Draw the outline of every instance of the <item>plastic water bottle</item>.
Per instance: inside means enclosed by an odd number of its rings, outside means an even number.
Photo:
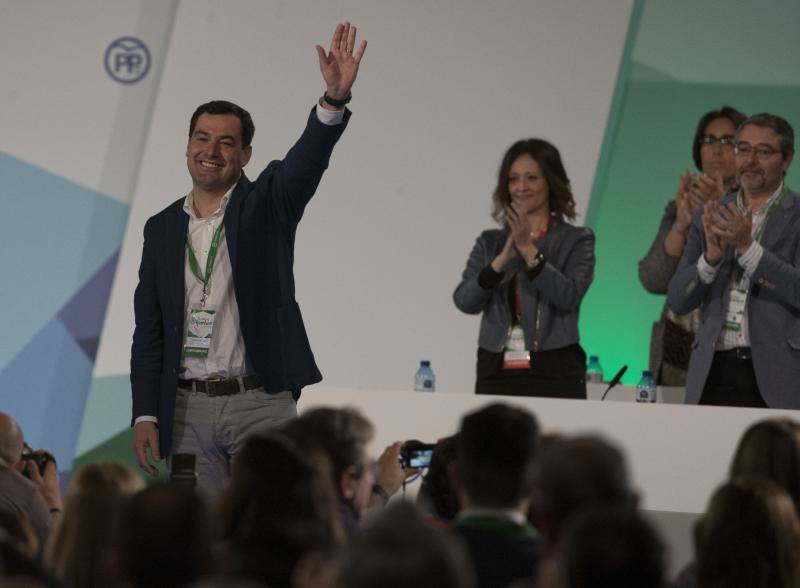
[[[649,371],[643,371],[641,379],[637,385],[636,400],[637,402],[648,403],[655,403],[657,400],[657,390],[655,382],[651,372]]]
[[[421,360],[419,368],[415,375],[415,379],[414,390],[417,392],[435,392],[435,376],[430,366],[430,361],[426,360]]]
[[[586,383],[603,383],[603,371],[599,361],[599,357],[595,355],[590,356],[586,374]]]

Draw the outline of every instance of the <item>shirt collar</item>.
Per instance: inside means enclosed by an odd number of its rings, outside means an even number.
[[[208,218],[223,216],[233,191],[238,183],[236,183],[224,194],[220,202],[218,209],[211,214]],[[183,209],[194,221],[199,219],[196,214],[194,208],[194,198],[193,191],[190,191],[186,196],[184,200]]]
[[[778,197],[784,188],[784,182],[782,181],[776,190],[753,214],[756,215],[760,215],[766,212],[772,204]],[[737,194],[736,201],[737,205],[741,210],[745,210],[744,200],[743,199],[742,190],[740,189]]]

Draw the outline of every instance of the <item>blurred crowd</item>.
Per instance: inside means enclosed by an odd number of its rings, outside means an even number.
[[[89,587],[223,586],[316,588],[529,587],[555,588],[614,587],[784,588],[800,586],[800,527],[796,508],[800,497],[800,430],[794,421],[776,418],[758,422],[745,431],[733,455],[728,478],[714,493],[694,529],[694,559],[675,578],[667,577],[668,550],[654,523],[640,509],[622,448],[603,437],[564,435],[542,429],[534,414],[519,408],[495,402],[464,416],[456,434],[437,441],[426,467],[414,468],[402,441],[389,445],[376,457],[370,452],[375,426],[355,408],[315,408],[270,434],[250,437],[221,496],[209,499],[194,487],[191,475],[146,486],[142,477],[128,466],[110,461],[89,464],[73,472],[62,501],[56,462],[48,451],[29,449],[14,418],[0,412],[0,586]],[[419,476],[422,480],[414,499],[405,487]]]

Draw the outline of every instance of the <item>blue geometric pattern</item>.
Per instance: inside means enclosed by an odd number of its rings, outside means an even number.
[[[0,232],[9,246],[0,249],[0,270],[4,273],[0,290],[0,308],[4,309],[4,332],[0,342],[0,409],[17,419],[31,444],[51,450],[59,460],[59,469],[70,469],[84,412],[95,356],[129,211],[129,206],[0,152],[0,198],[5,210],[14,212],[0,217]]]
[[[0,339],[0,371],[41,330],[119,248],[129,213],[129,207],[94,191],[0,152],[0,199],[5,213],[0,218],[0,233],[6,246],[0,249],[0,268],[3,276],[0,288],[0,308],[4,309],[3,317],[3,335]]]

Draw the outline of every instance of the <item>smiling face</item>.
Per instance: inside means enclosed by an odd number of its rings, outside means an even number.
[[[550,193],[548,184],[540,166],[530,154],[523,154],[516,159],[510,167],[508,181],[508,192],[512,202],[519,202],[523,204],[528,214],[539,212],[550,213],[549,200]]]
[[[700,151],[701,169],[704,173],[713,178],[721,178],[726,186],[732,182],[735,176],[735,161],[733,144],[723,145],[718,141],[723,138],[733,141],[736,129],[732,121],[724,116],[711,121],[704,130],[703,135],[717,140],[713,143],[707,144],[701,144]]]
[[[782,181],[784,174],[791,164],[792,155],[784,157],[780,150],[780,136],[771,128],[750,124],[740,129],[737,140],[740,145],[750,145],[750,153],[740,153],[736,155],[736,165],[737,177],[740,185],[749,195],[757,197],[769,196],[776,190]],[[758,155],[758,147],[764,147],[771,151],[771,155]]]
[[[188,170],[193,181],[194,190],[215,195],[222,195],[239,179],[242,169],[249,161],[252,151],[250,146],[242,147],[240,118],[232,114],[215,115],[203,113],[198,118],[187,145],[186,153]]]

